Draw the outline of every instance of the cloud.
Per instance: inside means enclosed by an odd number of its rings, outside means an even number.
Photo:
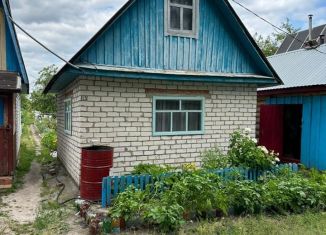
[[[14,19],[25,29],[47,46],[68,60],[98,31],[127,0],[58,0],[54,1],[50,0],[16,0],[11,2],[11,6]],[[298,27],[307,28],[307,16],[310,12],[315,15],[315,25],[319,24],[326,23],[326,5],[323,0],[275,0],[271,1],[267,0],[237,0],[265,18],[278,25],[288,17]],[[39,71],[44,67],[53,64],[60,66],[64,63],[46,51],[17,29],[18,36],[26,66],[32,84],[37,77]],[[256,32],[263,35],[267,35],[275,31],[274,29],[259,19],[230,1],[232,5],[252,34]]]

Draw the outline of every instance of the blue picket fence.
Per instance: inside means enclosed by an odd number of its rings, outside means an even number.
[[[141,190],[145,190],[148,185],[153,185],[157,181],[169,175],[163,175],[159,177],[154,177],[150,175],[130,175],[126,176],[113,176],[103,178],[102,185],[102,208],[110,206],[112,201],[119,193],[124,192],[126,188],[132,185],[136,188]],[[248,180],[255,181],[261,176],[267,172],[265,172],[253,169],[235,168],[227,168],[225,169],[212,170],[211,172],[216,174],[223,178],[227,179],[234,177],[234,173],[237,172],[244,180]],[[298,169],[298,164],[282,164],[277,166],[270,171],[274,172],[281,169],[286,168],[297,173]]]

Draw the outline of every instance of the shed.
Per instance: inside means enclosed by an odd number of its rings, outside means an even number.
[[[129,0],[116,14],[70,61],[77,69],[67,64],[53,78],[46,87],[45,92],[58,93],[58,155],[75,181],[79,183],[81,169],[80,165],[82,148],[89,146],[93,143],[114,147],[114,160],[111,174],[117,175],[130,173],[137,164],[144,163],[178,165],[191,162],[199,165],[201,160],[200,156],[203,151],[216,146],[226,151],[228,147],[228,139],[230,134],[239,128],[254,128],[256,123],[257,88],[281,84],[281,81],[232,8],[227,0]]]
[[[259,90],[258,95],[258,101],[260,105],[260,116],[259,129],[260,143],[280,153],[281,160],[285,162],[298,162],[310,168],[316,168],[320,170],[326,170],[326,77],[326,45],[324,44],[315,49],[301,49],[268,57],[268,59],[283,81],[284,85]]]

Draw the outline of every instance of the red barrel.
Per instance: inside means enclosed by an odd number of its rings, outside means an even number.
[[[83,148],[82,150],[81,169],[80,186],[80,190],[81,198],[87,200],[93,201],[97,201],[101,200],[102,182],[102,178],[109,176],[110,172],[110,168],[112,168],[113,164],[113,147],[97,146],[91,146],[93,147]]]

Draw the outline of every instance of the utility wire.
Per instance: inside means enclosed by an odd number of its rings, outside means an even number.
[[[230,0],[235,3],[247,11],[251,13],[263,21],[280,31],[281,31],[295,40],[299,41],[299,42],[303,44],[306,42],[304,42],[293,35],[289,33],[283,29],[276,25],[272,23],[266,19],[259,15],[242,4],[235,0]],[[310,48],[313,49],[319,52],[319,53],[324,54],[326,55],[326,53],[321,51],[316,48],[312,48],[314,47]]]
[[[44,48],[46,50],[55,56],[69,65],[74,68],[78,70],[81,70],[81,68],[77,66],[66,60],[62,57],[56,53],[54,52],[38,40],[29,33],[22,27],[17,23],[16,23],[10,15],[7,15],[8,17],[12,22],[15,25],[24,33],[38,44]]]

